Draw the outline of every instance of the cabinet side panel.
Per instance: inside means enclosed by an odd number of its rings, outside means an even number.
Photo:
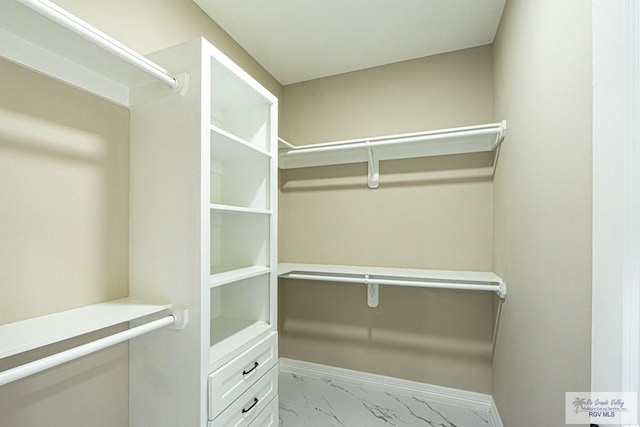
[[[174,72],[188,71],[190,88],[184,96],[173,92],[160,100],[132,108],[131,130],[130,293],[131,297],[170,302],[176,307],[189,309],[189,323],[182,331],[164,329],[132,341],[130,345],[130,379],[131,395],[130,426],[154,425],[183,426],[204,425],[203,405],[205,389],[201,374],[203,354],[201,313],[203,308],[201,295],[203,272],[208,276],[208,253],[203,253],[204,239],[208,245],[208,230],[203,230],[202,193],[208,195],[209,188],[203,188],[203,175],[208,179],[209,169],[203,171],[202,142],[207,133],[202,120],[203,107],[201,95],[202,68],[201,41],[197,40],[153,55],[153,59]]]

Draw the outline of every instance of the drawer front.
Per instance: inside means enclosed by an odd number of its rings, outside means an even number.
[[[209,427],[248,427],[269,405],[278,393],[278,368],[274,367],[262,377],[239,398],[212,421],[209,421]]]
[[[249,427],[278,427],[279,423],[279,414],[278,395],[269,404],[256,418],[250,425]]]
[[[208,381],[209,411],[209,419],[213,419],[238,398],[250,387],[254,384],[271,368],[277,364],[278,356],[278,346],[277,333],[274,333],[222,367],[211,374]]]

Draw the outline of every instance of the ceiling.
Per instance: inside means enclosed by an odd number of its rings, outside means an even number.
[[[283,85],[457,50],[489,44],[493,42],[506,0],[194,0],[202,9]]]

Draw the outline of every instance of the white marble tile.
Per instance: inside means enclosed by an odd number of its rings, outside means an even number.
[[[456,426],[467,427],[489,427],[488,418],[487,414],[466,408],[435,402],[431,402],[423,397],[417,397],[399,396],[389,395],[404,406],[408,413],[403,418],[403,420],[420,420],[434,425],[452,427]]]
[[[370,390],[355,386],[336,383],[331,383],[328,390],[321,399],[318,405],[318,409],[332,415],[336,419],[351,425],[349,421],[356,419],[366,421],[371,426],[383,425],[390,426],[403,426],[402,418],[407,418],[408,412],[402,404],[385,393],[380,391]]]
[[[301,404],[313,406],[322,396],[328,388],[330,381],[324,380],[288,373],[279,373],[279,399],[282,401],[296,402]]]
[[[475,413],[468,409],[439,403],[429,402],[425,398],[395,395],[390,393],[342,384],[333,382],[329,387],[317,406],[318,410],[349,426],[355,425],[356,420],[364,420],[367,426],[390,426],[407,427],[411,426],[474,427],[488,427],[487,417],[480,413]],[[309,419],[314,419],[315,411]]]
[[[296,402],[279,400],[279,427],[300,427],[304,425],[313,410],[313,406],[306,405]]]
[[[380,426],[391,427],[490,427],[487,414],[483,412],[437,402],[432,402],[423,397],[402,395],[345,384],[288,374],[280,374],[281,427],[376,427]]]
[[[303,427],[376,427],[380,425],[386,425],[387,427],[390,425],[385,423],[379,424],[372,424],[370,420],[358,418],[353,416],[349,416],[346,418],[340,418],[333,413],[319,408],[315,408],[308,420]]]

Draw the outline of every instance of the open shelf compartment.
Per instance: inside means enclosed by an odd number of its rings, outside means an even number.
[[[210,289],[210,335],[211,361],[221,360],[240,348],[244,344],[251,341],[270,329],[270,288],[271,274],[268,270],[260,274],[215,287]]]
[[[261,151],[270,152],[270,116],[272,103],[262,96],[246,82],[237,76],[224,65],[212,58],[211,124],[216,127],[244,141]]]
[[[243,268],[256,266],[270,268],[269,261],[270,224],[271,220],[270,215],[260,214],[211,211],[210,215],[211,251],[210,259],[211,263],[211,273],[215,274]]]
[[[270,174],[271,158],[268,153],[261,151],[241,142],[235,141],[227,136],[212,129],[211,134],[211,151],[210,202],[214,204],[269,210],[270,206]]]

